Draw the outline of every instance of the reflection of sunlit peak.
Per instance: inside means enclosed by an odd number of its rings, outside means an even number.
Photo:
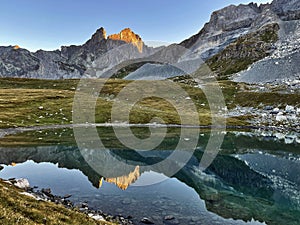
[[[103,176],[99,181],[99,188],[101,188],[103,184]]]
[[[125,190],[132,184],[140,177],[140,167],[138,166],[136,166],[134,171],[128,174],[120,177],[114,178],[106,178],[105,180],[109,183],[110,183],[114,184],[120,188],[120,189]]]

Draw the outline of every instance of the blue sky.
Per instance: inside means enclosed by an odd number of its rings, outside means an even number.
[[[0,46],[15,45],[19,45],[24,48],[34,51],[40,49],[51,50],[60,48],[61,45],[82,44],[91,37],[91,36],[98,28],[103,26],[109,34],[117,33],[124,28],[129,27],[146,41],[159,41],[171,43],[175,42],[179,42],[198,32],[209,19],[211,12],[231,4],[248,3],[252,1],[244,0],[211,0],[213,1],[202,0],[107,0],[13,0],[1,1],[0,6]],[[268,2],[268,0],[257,0],[258,3],[264,2]]]

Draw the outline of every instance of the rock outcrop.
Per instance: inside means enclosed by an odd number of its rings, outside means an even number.
[[[278,39],[278,35],[279,25],[276,23],[272,24],[268,24],[257,31],[243,36],[239,38],[234,42],[230,44],[223,50],[219,53],[210,58],[207,62],[211,69],[218,74],[221,79],[228,78],[225,76],[235,73],[239,72],[248,68],[251,64],[264,58],[268,56],[273,52],[275,48],[274,44]]]
[[[273,0],[272,4],[271,5],[271,10],[275,12],[282,20],[296,20],[300,19],[300,4],[299,0]]]

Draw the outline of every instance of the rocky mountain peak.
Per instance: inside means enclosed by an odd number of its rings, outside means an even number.
[[[260,9],[257,5],[253,4],[246,5],[240,4],[242,5],[234,6],[236,5],[231,5],[220,10],[214,12],[211,17],[210,21],[207,28],[211,31],[228,31],[236,29],[240,27],[245,27],[250,26],[251,23],[254,18],[260,13]]]
[[[139,51],[139,52],[143,52],[144,43],[143,42],[140,36],[134,33],[130,28],[126,28],[119,33],[108,36],[108,39],[114,40],[118,40],[123,41],[127,43],[131,43],[137,47]]]
[[[102,48],[100,47],[104,44],[100,44],[104,41],[107,40],[107,37],[105,29],[102,27],[101,27],[92,35],[91,39],[88,40],[84,45],[85,48],[89,50],[87,51],[93,52],[98,50],[96,49]],[[78,50],[78,47],[71,46],[71,49],[69,46],[68,48],[73,50],[70,52],[74,53],[74,51]],[[65,52],[64,50],[63,52]]]
[[[107,38],[106,35],[106,30],[102,27],[100,28],[93,34],[91,39],[96,41],[100,41]]]
[[[16,50],[20,49],[20,46],[16,45],[12,47],[14,48],[12,49]]]

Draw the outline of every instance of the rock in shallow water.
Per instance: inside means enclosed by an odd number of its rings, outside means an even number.
[[[26,189],[30,188],[30,185],[28,180],[23,178],[18,179],[14,180],[13,184],[15,184],[13,185],[21,189]]]
[[[175,218],[171,220],[167,220],[166,219],[165,224],[171,225],[175,225],[180,224],[179,220]]]
[[[154,224],[154,222],[152,222],[149,218],[143,217],[145,218],[142,218],[140,222],[146,224]]]
[[[174,216],[170,215],[166,216],[165,215],[164,220],[174,220],[176,218]]]

